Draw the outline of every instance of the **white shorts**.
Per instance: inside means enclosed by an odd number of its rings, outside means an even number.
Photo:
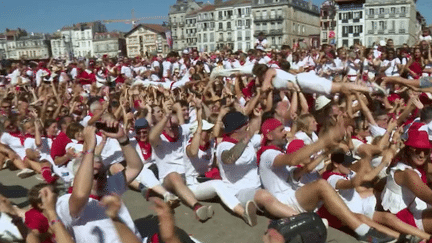
[[[326,95],[330,95],[331,93],[332,85],[332,81],[329,80],[325,78],[318,76],[312,72],[304,72],[306,73],[301,73],[296,75],[298,85],[299,85],[303,92],[310,93],[317,93]]]
[[[295,195],[295,191],[291,192],[290,194],[290,192],[276,195],[276,198],[281,202],[285,204],[299,213],[307,212],[299,203]]]
[[[375,212],[375,208],[377,203],[376,197],[374,196],[369,196],[371,197],[363,198],[362,199],[362,213],[371,219],[373,219],[373,216]]]

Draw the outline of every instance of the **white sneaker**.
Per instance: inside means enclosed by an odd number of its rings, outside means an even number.
[[[253,201],[251,200],[246,203],[245,212],[243,216],[243,220],[250,226],[252,227],[256,225],[257,225],[257,207]]]
[[[168,192],[164,196],[164,202],[167,203],[170,208],[175,208],[179,206],[180,204],[180,199],[176,196]]]
[[[212,217],[214,213],[212,206],[201,206],[200,208],[195,211],[196,216],[199,221],[205,221]]]
[[[17,176],[22,179],[29,177],[35,174],[35,171],[27,168],[24,169],[17,173]]]

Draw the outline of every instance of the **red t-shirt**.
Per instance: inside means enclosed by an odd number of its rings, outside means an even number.
[[[34,230],[38,230],[40,234],[48,233],[49,225],[48,220],[42,213],[36,209],[33,208],[31,209],[25,213],[25,223],[30,229]],[[53,240],[54,236],[50,237],[48,237],[41,243],[54,243],[55,241]]]
[[[69,138],[68,138],[66,134],[62,132],[59,133],[59,134],[53,142],[52,144],[51,151],[51,156],[54,161],[56,157],[61,157],[65,155],[66,153],[66,147],[68,143],[72,142],[73,141]]]

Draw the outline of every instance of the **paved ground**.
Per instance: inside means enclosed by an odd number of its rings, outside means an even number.
[[[253,228],[249,227],[239,218],[232,215],[218,203],[210,202],[203,204],[211,204],[215,209],[215,214],[213,218],[204,223],[198,222],[194,217],[193,211],[182,205],[176,209],[175,217],[177,226],[181,228],[197,239],[204,243],[257,243],[262,242],[262,236],[266,229],[269,221],[266,217],[261,216],[258,221],[258,225]],[[27,190],[40,182],[34,176],[26,179],[20,179],[16,176],[16,172],[12,172],[8,170],[0,171],[0,193],[9,198],[20,207],[27,207],[28,205],[26,198]],[[148,219],[154,217],[154,212],[150,209],[151,204],[145,201],[139,193],[129,190],[124,196],[124,200],[133,218],[136,222],[138,226],[147,227],[152,227],[141,223],[144,219]],[[357,242],[355,239],[337,230],[330,228],[328,232],[327,242],[338,243],[346,243]]]

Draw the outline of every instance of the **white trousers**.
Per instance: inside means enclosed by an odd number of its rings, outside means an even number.
[[[222,201],[229,209],[233,210],[235,206],[241,203],[236,197],[234,192],[228,188],[224,182],[220,180],[211,180],[206,182],[190,185],[188,185],[191,191],[194,193],[197,200],[207,200],[218,196]]]

